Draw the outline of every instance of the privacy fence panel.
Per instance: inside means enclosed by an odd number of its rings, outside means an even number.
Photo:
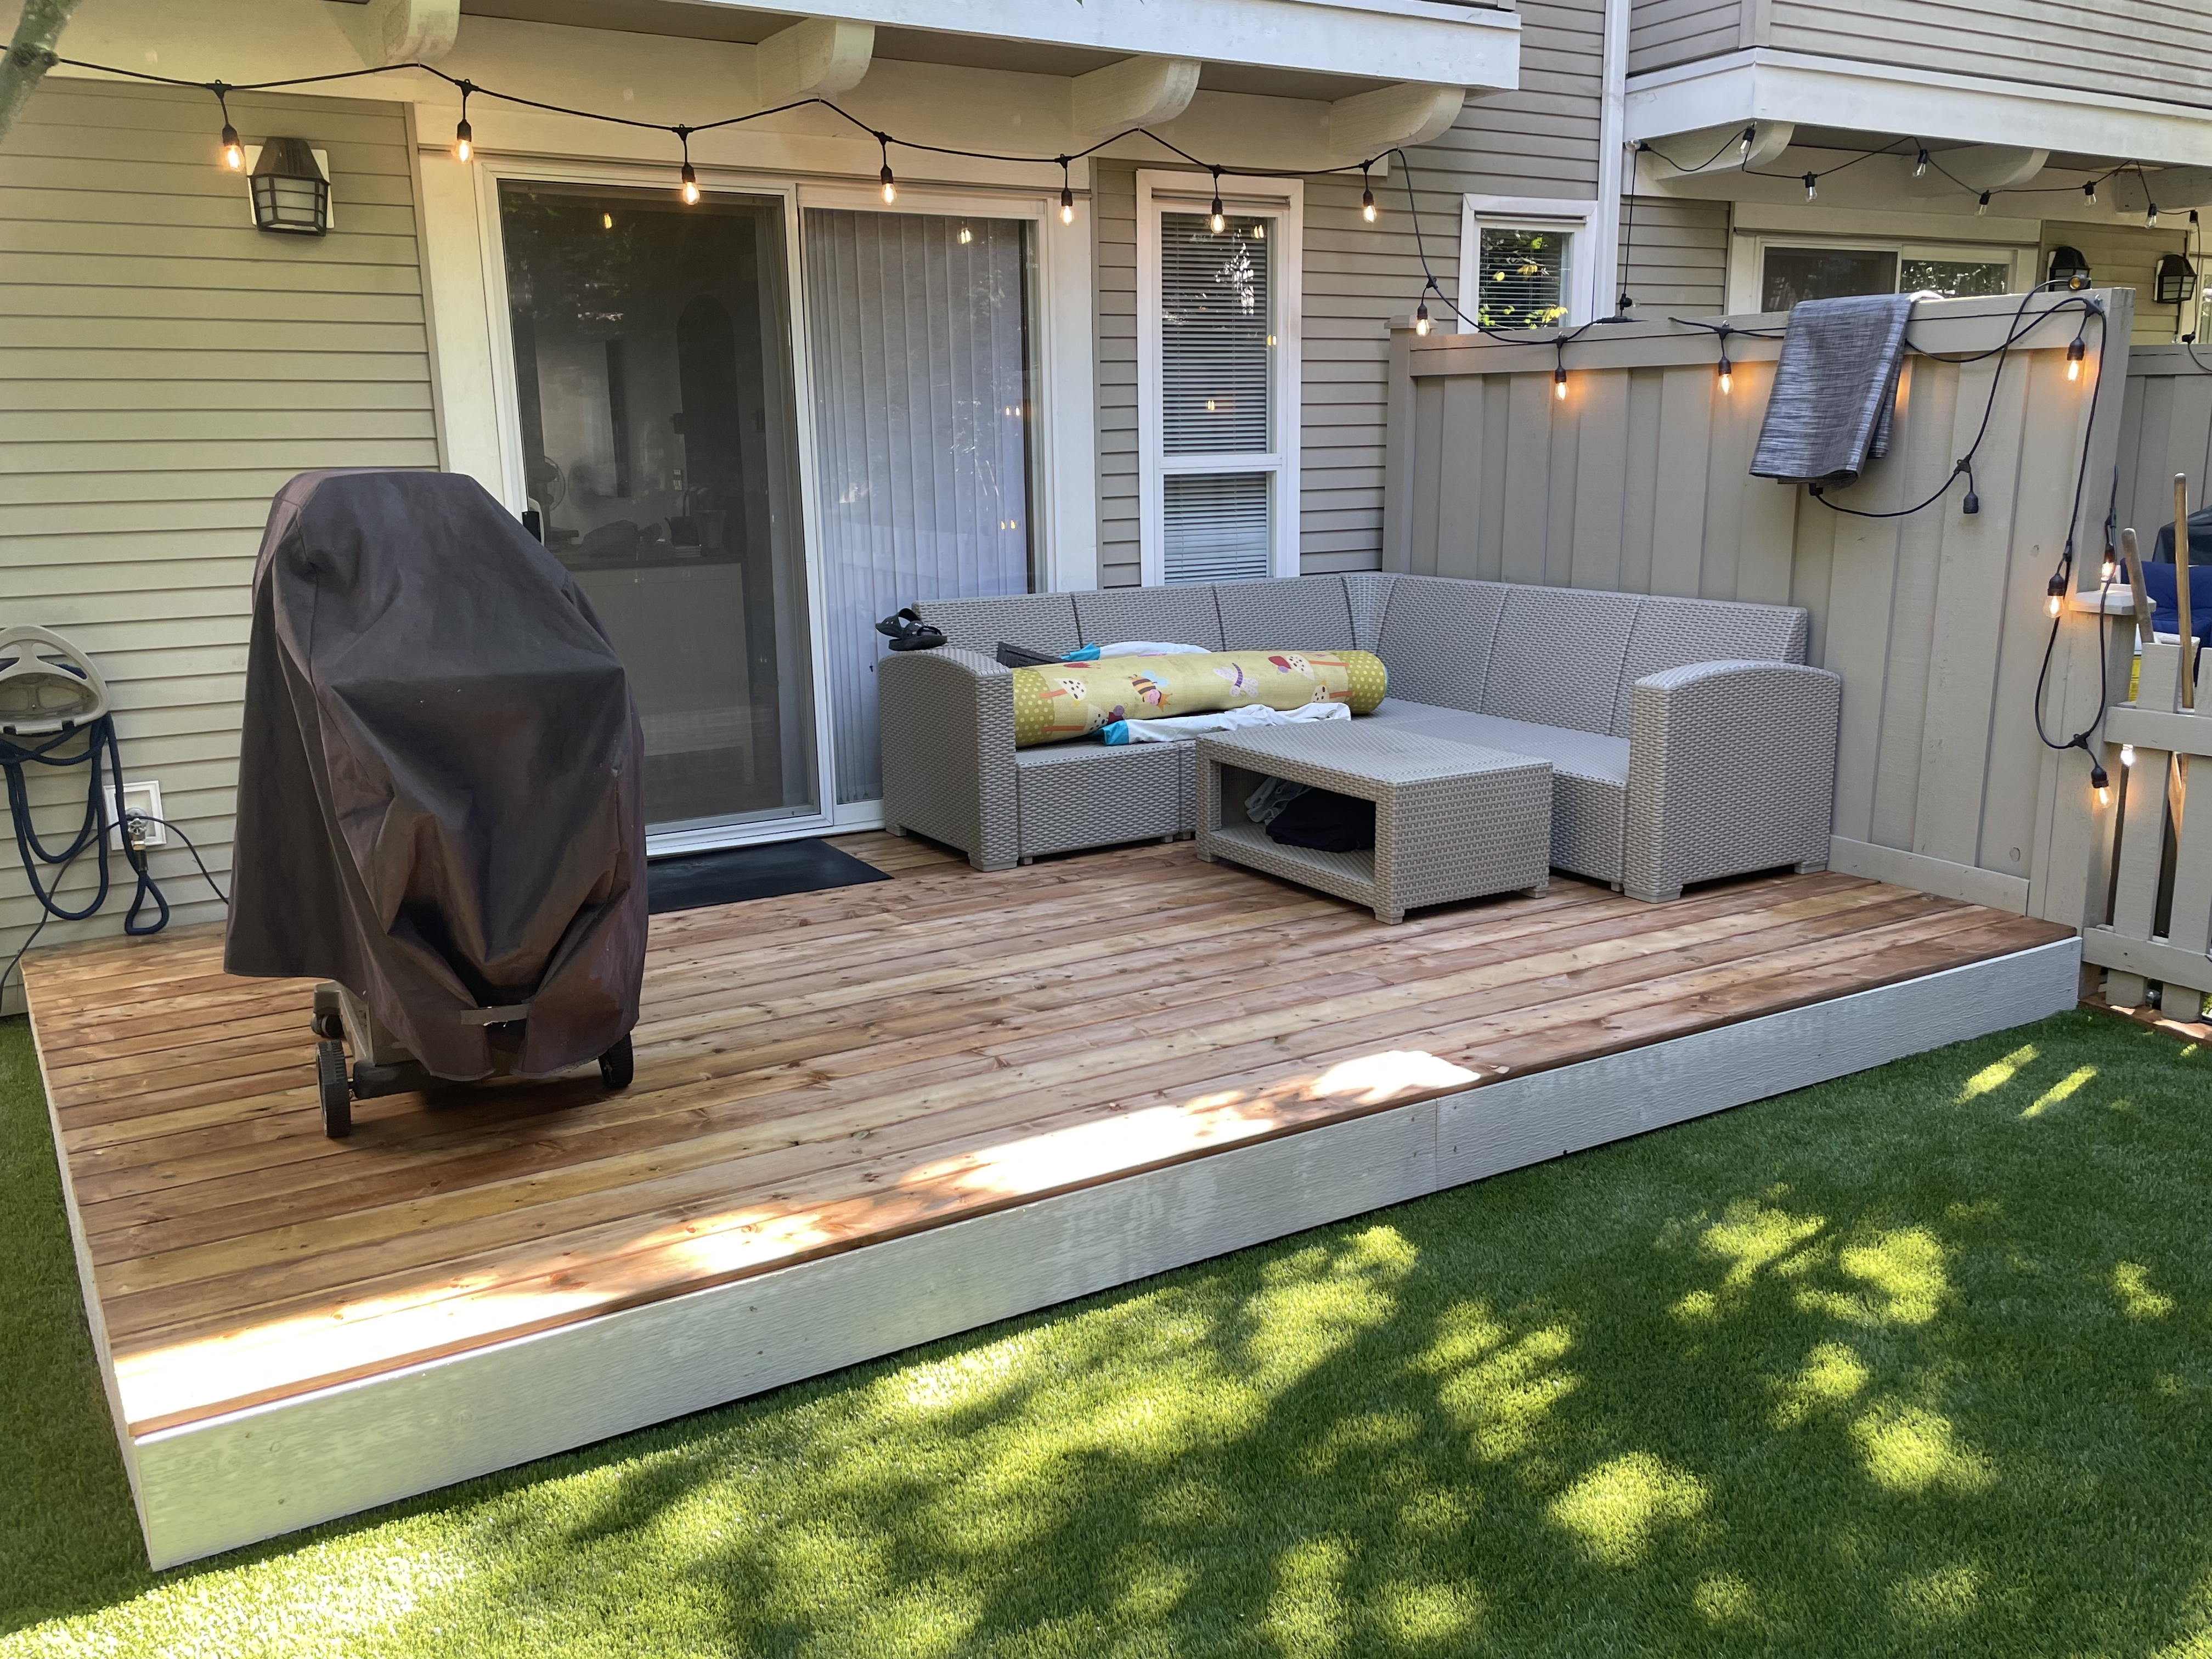
[[[1938,493],[1970,452],[1978,513],[1965,514],[1963,478],[1926,510],[1894,518],[1851,517],[1794,486],[1749,476],[1780,344],[1735,334],[1726,342],[1735,372],[1724,391],[1711,332],[1666,321],[1602,326],[1565,348],[1401,331],[1395,349],[1384,568],[1398,571],[1802,605],[1812,614],[1811,659],[1844,677],[1844,701],[1832,862],[1836,868],[2081,925],[2102,874],[2099,824],[2059,805],[2087,799],[2088,757],[2049,750],[2036,734],[2035,698],[2051,635],[2046,594],[2081,479],[2077,583],[2094,586],[2119,428],[2132,294],[2095,291],[2112,323],[2100,379],[2098,325],[2087,325],[2087,360],[2069,380],[2066,352],[2085,315],[2052,295],[2030,301],[2014,350],[1997,350],[2015,329],[2018,298],[1923,301],[1915,308],[1890,451],[1830,501],[1868,514],[1897,512]],[[2090,722],[2099,704],[2099,618],[2068,613],[2045,686],[2045,728],[2062,740]],[[1781,331],[1784,317],[1731,319],[1737,328]]]
[[[2133,347],[2129,360],[2119,454],[2113,497],[2119,525],[2138,526],[2148,543],[2157,526],[2171,521],[2174,476],[2187,476],[2192,506],[2204,505],[2209,481],[2212,481],[2212,347],[2177,343]]]

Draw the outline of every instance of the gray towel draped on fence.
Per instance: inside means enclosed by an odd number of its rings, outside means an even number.
[[[1844,486],[1856,481],[1868,461],[1886,453],[1912,300],[1910,295],[1884,295],[1802,301],[1792,310],[1750,472],[1753,476]]]

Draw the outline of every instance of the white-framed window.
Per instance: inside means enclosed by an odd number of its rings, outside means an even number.
[[[1538,328],[1579,325],[1598,313],[1601,276],[1587,254],[1595,202],[1568,199],[1516,198],[1468,194],[1462,200],[1457,307],[1462,315],[1456,327]]]
[[[1137,177],[1140,543],[1142,581],[1148,584],[1298,574],[1298,468],[1303,181],[1221,177],[1218,185],[1224,210],[1218,231],[1210,210],[1217,183],[1208,173],[1141,170]]]
[[[1800,301],[1863,295],[1934,291],[1953,298],[2023,292],[2039,280],[2037,246],[2014,243],[1939,242],[1908,237],[1820,234],[1774,231],[1735,237],[1729,280],[1729,309],[1733,312],[1785,312]]]

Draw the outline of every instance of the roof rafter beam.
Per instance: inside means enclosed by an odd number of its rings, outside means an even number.
[[[811,97],[831,97],[851,89],[865,77],[872,61],[875,28],[874,23],[810,16],[767,38],[757,46],[757,93],[763,107],[772,107]]]
[[[1103,135],[1174,120],[1188,107],[1197,89],[1201,64],[1198,60],[1172,58],[1132,57],[1073,78],[1070,83],[1071,125],[1075,131],[1086,135]]]
[[[1416,146],[1431,142],[1452,126],[1465,103],[1466,87],[1419,82],[1403,82],[1334,100],[1329,105],[1326,122],[1328,148],[1334,153],[1361,160],[1398,146]]]

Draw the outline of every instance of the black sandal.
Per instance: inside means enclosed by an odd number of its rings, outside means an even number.
[[[890,638],[891,650],[900,652],[936,648],[946,643],[945,636],[939,629],[921,620],[913,607],[904,607],[892,616],[881,620],[875,624],[876,630]]]

